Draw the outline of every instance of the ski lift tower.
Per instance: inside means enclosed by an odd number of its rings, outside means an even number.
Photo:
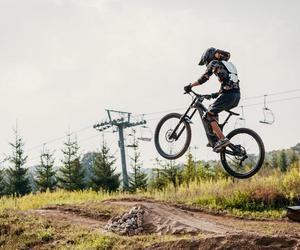
[[[119,140],[118,144],[120,149],[121,156],[122,170],[123,182],[123,186],[124,190],[128,190],[129,186],[128,181],[128,177],[126,163],[125,145],[124,140],[124,129],[132,127],[146,124],[146,119],[145,121],[142,117],[140,120],[132,121],[131,118],[132,118],[131,113],[127,112],[120,111],[114,110],[106,110],[108,116],[108,120],[94,125],[93,127],[97,130],[101,132],[107,129],[112,127],[116,127],[119,135]]]

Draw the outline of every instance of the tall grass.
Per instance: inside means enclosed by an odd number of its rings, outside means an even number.
[[[0,211],[4,209],[9,208],[21,210],[35,209],[43,207],[48,205],[59,204],[71,204],[85,202],[97,201],[101,201],[113,198],[123,197],[127,194],[120,192],[110,193],[102,191],[98,191],[98,192],[91,190],[75,191],[71,192],[64,190],[58,190],[54,192],[47,192],[32,194],[27,195],[22,197],[18,197],[8,196],[0,198]]]
[[[277,170],[273,170],[267,174],[263,173],[255,176],[247,180],[238,180],[230,178],[216,180],[212,179],[203,179],[198,182],[191,182],[189,186],[185,185],[175,188],[170,184],[164,191],[153,190],[145,193],[146,196],[161,200],[178,203],[196,205],[209,210],[227,211],[239,215],[246,215],[260,217],[267,217],[271,216],[280,217],[285,216],[285,206],[300,203],[300,167],[292,167],[288,172],[284,173]]]
[[[63,190],[58,190],[55,192],[47,192],[27,195],[23,197],[17,198],[11,196],[0,198],[0,211],[6,208],[12,208],[21,210],[34,209],[53,204],[68,204],[95,201],[101,201],[113,198],[136,197],[146,197],[169,202],[198,206],[209,210],[229,212],[238,215],[246,215],[260,217],[281,217],[285,216],[285,205],[293,205],[300,202],[300,167],[294,166],[289,169],[286,173],[282,173],[277,170],[268,171],[267,173],[263,171],[259,174],[247,180],[237,180],[232,178],[212,179],[202,179],[197,182],[193,182],[188,185],[182,185],[176,188],[171,185],[167,186],[164,190],[151,190],[144,192],[140,192],[137,194],[130,194],[122,192],[110,193],[100,191],[98,192],[89,190],[70,192]]]

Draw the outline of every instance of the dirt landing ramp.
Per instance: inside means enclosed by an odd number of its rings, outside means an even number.
[[[146,233],[156,233],[160,235],[165,234],[196,234],[202,232],[208,234],[218,234],[234,233],[238,232],[232,228],[217,223],[213,221],[201,214],[195,213],[180,209],[175,207],[160,203],[148,202],[137,202],[135,203],[127,201],[109,201],[113,204],[142,206],[145,212],[144,215],[144,222],[143,226]]]
[[[148,250],[164,250],[168,249],[185,250],[187,249],[192,250],[212,250],[210,249],[219,250],[242,250],[240,249],[247,250],[287,250],[300,249],[300,246],[298,240],[293,238],[282,236],[263,236],[255,235],[239,234],[234,235],[214,236],[198,240],[184,240],[164,242],[154,244],[146,248]]]

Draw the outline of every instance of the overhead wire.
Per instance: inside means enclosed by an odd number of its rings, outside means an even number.
[[[78,144],[81,144],[83,142],[88,141],[95,138],[100,136],[101,134],[102,133],[98,133],[98,134],[84,138],[85,139],[78,140]],[[29,159],[29,162],[37,159],[41,157],[39,156],[32,158]],[[110,133],[108,132],[103,132],[106,133]]]
[[[36,149],[46,145],[63,139],[67,137],[68,135],[77,134],[87,130],[93,128],[93,124],[84,127],[70,132],[65,135],[52,139],[46,141],[40,144],[34,146],[28,149],[27,152],[30,152]],[[261,98],[265,96],[272,96],[281,95],[298,92],[300,89],[294,89],[290,90],[271,93],[266,95],[255,96],[243,98],[240,100],[242,101]],[[165,113],[183,110],[186,108],[175,108],[173,109],[163,110],[159,111],[140,114],[134,116],[132,117],[145,116],[150,116],[152,115]],[[268,101],[268,103],[274,103],[287,101],[291,100],[300,99],[300,95],[295,97],[285,98],[274,100]],[[244,107],[250,107],[260,105],[264,104],[262,103],[264,102],[260,102],[256,103],[245,104],[238,106],[239,107],[243,106]],[[99,135],[96,135],[89,137],[82,140],[79,142],[87,141],[94,138],[98,136]],[[158,118],[153,118],[147,119],[147,121],[151,121],[160,119],[162,117],[156,117]],[[37,158],[32,158],[31,160],[35,159],[40,157],[35,157]],[[107,131],[106,131],[106,133],[112,133]]]
[[[72,131],[69,133],[68,133],[65,135],[46,141],[45,142],[34,146],[28,149],[27,152],[29,152],[37,148],[41,148],[39,147],[52,143],[56,141],[58,141],[65,138],[69,135],[76,134],[80,133],[88,129],[92,128],[92,125],[91,125],[84,127],[80,129]]]
[[[265,96],[271,96],[280,95],[297,92],[300,91],[300,89],[293,89],[291,90],[276,92],[268,94],[256,96],[246,97],[241,99],[241,101],[243,101],[253,99],[263,98]],[[149,116],[151,115],[164,113],[176,111],[186,109],[184,108],[177,108],[173,109],[165,110],[153,112],[140,114],[139,114],[135,116],[141,115],[145,116]],[[247,105],[243,105],[244,107],[248,106],[248,107],[253,105],[251,104]],[[258,103],[254,105],[262,104],[264,103]],[[267,102],[270,103],[270,102],[271,101]],[[294,99],[296,98],[291,98]],[[151,119],[146,119],[149,120]]]
[[[300,99],[300,96],[296,96],[298,97],[287,98],[279,99],[278,100],[268,101],[268,103],[274,103],[287,101],[296,99]],[[265,103],[263,102],[257,102],[259,103],[255,103],[246,105],[243,105],[245,104],[237,106],[236,108],[246,107],[250,107],[255,106],[262,105]],[[155,118],[147,119],[147,121],[152,121],[161,119],[161,117],[157,117]],[[184,110],[184,108],[183,108],[180,110]]]
[[[267,102],[270,103],[274,103],[286,101],[297,99],[300,99],[300,96],[295,96],[297,97],[293,97],[280,99],[269,101]],[[260,103],[255,103],[251,104],[238,106],[239,107],[243,106],[244,107],[249,107],[253,106],[262,105],[265,103],[263,102],[258,102]]]
[[[29,152],[35,149],[40,147],[60,140],[67,137],[70,133],[70,135],[80,133],[88,129],[92,128],[93,124],[90,125],[77,130],[71,131],[71,132],[67,134],[53,139],[51,139],[40,144],[34,146],[28,149],[27,152]],[[186,108],[173,108],[175,109],[171,109],[153,112],[137,114],[132,117],[144,116],[148,116],[152,115],[165,113],[169,112],[178,111],[185,109]],[[293,89],[291,90],[283,91],[267,94],[267,96],[272,96],[285,94],[292,93],[300,91],[300,89]],[[255,96],[243,98],[242,97],[241,101],[253,99],[261,98],[265,96],[266,95],[261,95],[259,96]],[[288,98],[271,101],[267,102],[270,103],[274,103],[274,102],[290,100],[294,99],[298,99],[300,97],[295,97],[293,98]],[[259,105],[264,104],[260,102],[258,103],[242,105],[243,107],[247,107]],[[146,119],[150,121],[152,120],[156,120],[156,118],[152,119]]]
[[[284,91],[276,92],[268,94],[262,95],[257,96],[247,97],[241,99],[242,101],[245,100],[256,99],[264,97],[265,95],[268,96],[272,96],[285,94],[292,93],[300,91],[300,89],[292,89],[294,90],[290,90]]]

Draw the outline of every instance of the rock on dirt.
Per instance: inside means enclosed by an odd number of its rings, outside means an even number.
[[[120,235],[136,235],[141,233],[144,231],[143,224],[143,220],[144,222],[143,216],[145,212],[142,206],[134,206],[128,213],[124,213],[122,216],[118,216],[113,218],[109,220],[105,227],[106,230],[109,231],[116,233]]]

